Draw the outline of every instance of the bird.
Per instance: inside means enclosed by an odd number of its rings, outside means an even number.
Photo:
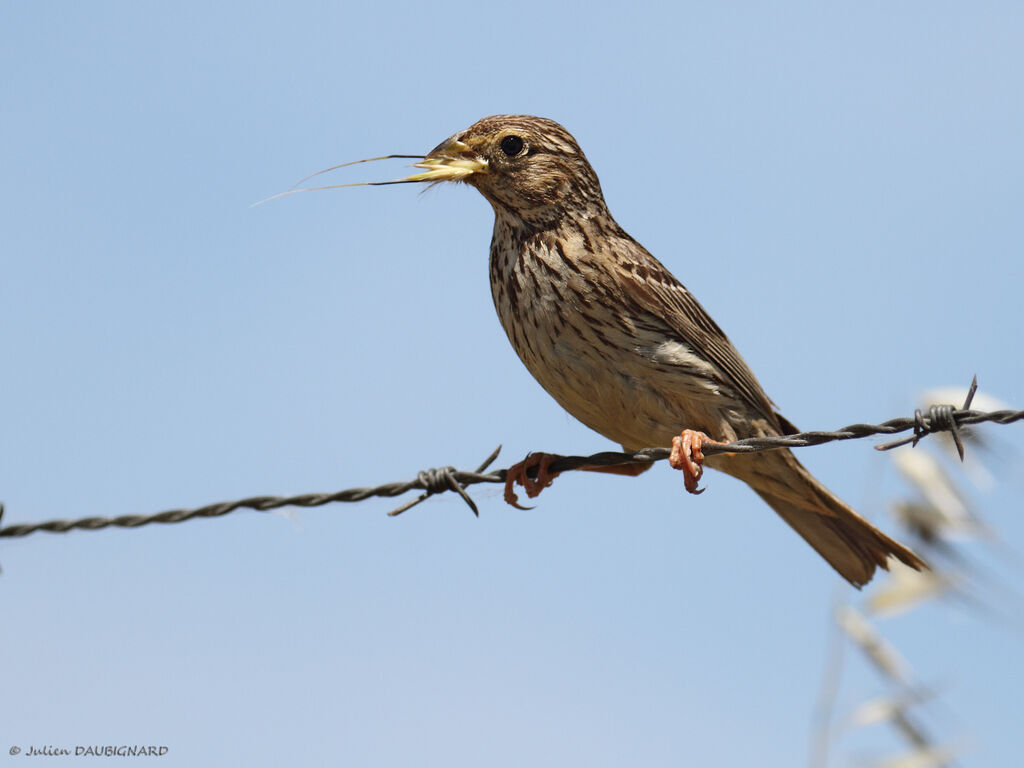
[[[680,281],[615,221],[606,204],[598,177],[574,137],[559,123],[535,116],[502,114],[484,118],[440,143],[412,167],[423,170],[397,182],[464,183],[478,190],[493,208],[495,218],[489,258],[489,280],[497,315],[516,353],[541,386],[574,418],[629,451],[654,446],[673,446],[669,464],[684,472],[687,491],[698,493],[703,464],[744,481],[845,579],[858,589],[872,579],[877,567],[888,569],[890,557],[918,570],[928,567],[915,553],[877,529],[818,481],[787,448],[747,454],[721,453],[704,457],[703,446],[750,437],[792,434],[798,430],[778,413],[750,368],[715,321]],[[515,484],[521,484],[532,498],[551,483],[553,454],[532,454],[506,473],[506,501],[516,505]],[[644,463],[593,470],[636,475],[650,467]]]

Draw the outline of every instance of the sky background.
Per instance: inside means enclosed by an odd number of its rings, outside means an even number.
[[[683,281],[725,329],[787,418],[809,430],[911,414],[920,390],[980,380],[982,391],[1023,408],[1024,7],[1017,3],[706,4],[377,3],[2,3],[0,12],[0,484],[6,524],[81,516],[147,513],[254,495],[328,491],[410,478],[428,466],[472,468],[500,442],[504,467],[533,450],[583,454],[614,447],[566,415],[521,366],[495,318],[486,274],[492,211],[472,188],[367,187],[297,195],[254,208],[250,205],[331,164],[388,153],[423,153],[484,115],[513,111],[555,118],[575,135],[597,171],[615,218]],[[7,747],[167,744],[161,765],[528,766],[806,765],[836,583],[833,572],[743,484],[709,471],[703,496],[686,495],[681,476],[662,465],[636,479],[576,473],[560,477],[529,512],[506,507],[496,486],[474,487],[480,520],[451,494],[390,519],[391,500],[149,527],[1,540],[0,762],[17,763]],[[946,601],[879,624],[924,682],[942,686],[942,698],[922,715],[940,742],[962,748],[962,765],[1019,766],[1024,675],[1023,601],[995,591],[982,595],[1012,619],[996,623]],[[803,450],[798,455],[833,490],[893,532],[886,505],[909,490],[868,440]],[[1009,549],[1024,550],[1022,429],[997,427],[996,485],[975,502]],[[860,766],[900,750],[883,725],[839,739],[831,766]],[[884,685],[851,651],[836,705],[840,718]],[[971,555],[1024,592],[1022,560],[975,545]],[[339,171],[325,182],[391,179],[406,172],[400,161]]]

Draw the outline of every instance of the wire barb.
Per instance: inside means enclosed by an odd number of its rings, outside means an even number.
[[[945,431],[950,432],[960,459],[963,463],[965,456],[957,418],[958,411],[951,405],[937,405],[933,404],[929,408],[928,418],[924,417],[920,408],[915,410],[914,436],[905,438],[885,444],[876,446],[876,450],[889,450],[909,443],[915,448],[921,438],[930,433]],[[975,374],[962,407],[958,412],[963,413],[968,412],[978,387],[977,378]]]
[[[113,526],[135,528],[154,523],[175,523],[199,517],[218,517],[243,508],[266,512],[288,506],[316,507],[336,502],[356,502],[372,497],[396,497],[413,490],[424,491],[420,496],[390,512],[395,517],[433,495],[448,491],[457,492],[478,517],[479,511],[465,490],[467,486],[480,483],[505,483],[507,469],[485,472],[500,452],[500,445],[474,472],[460,471],[449,466],[420,472],[414,480],[389,483],[370,488],[353,488],[326,494],[305,494],[288,497],[263,496],[213,504],[193,509],[176,509],[149,515],[127,515],[116,517],[90,517],[73,520],[58,520],[0,527],[0,538],[22,537],[38,531],[65,532],[72,530],[97,530]],[[729,444],[707,443],[702,450],[706,456],[724,453],[752,453],[770,449],[813,446],[835,441],[856,439],[882,434],[893,434],[913,429],[914,435],[875,448],[885,450],[909,443],[915,445],[926,435],[946,430],[953,435],[962,456],[959,429],[967,425],[985,422],[1007,424],[1024,420],[1024,410],[1004,410],[985,412],[968,410],[977,387],[976,376],[962,409],[956,409],[951,406],[933,406],[925,416],[919,409],[913,418],[897,418],[875,425],[855,424],[833,431],[812,431],[789,435],[745,438]],[[588,466],[612,466],[651,462],[668,458],[670,448],[646,448],[632,452],[603,452],[587,456],[563,456],[552,462],[548,468],[551,473],[560,473]],[[0,518],[4,512],[0,503]]]
[[[479,511],[475,503],[465,490],[464,486],[457,481],[455,468],[451,466],[435,469],[430,469],[419,472],[416,480],[421,483],[425,493],[389,512],[388,516],[394,517],[399,515],[433,495],[449,490],[455,491],[464,500],[476,517],[479,517]],[[486,469],[498,456],[502,447],[500,444],[479,466],[476,470],[477,474],[483,473]]]

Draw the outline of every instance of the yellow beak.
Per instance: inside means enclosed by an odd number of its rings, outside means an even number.
[[[416,163],[413,167],[425,169],[425,172],[407,177],[401,181],[420,182],[461,181],[476,173],[485,173],[488,169],[487,159],[481,158],[464,143],[456,140],[450,140],[433,151],[421,163]]]

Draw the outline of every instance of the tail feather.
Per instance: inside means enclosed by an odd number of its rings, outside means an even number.
[[[760,496],[840,574],[858,589],[871,580],[877,567],[888,570],[887,559],[892,556],[918,571],[926,567],[923,561],[911,551],[877,529],[838,500],[829,514],[795,505],[790,501],[759,492]]]
[[[731,467],[733,457],[719,468],[743,479],[844,578],[858,588],[869,582],[878,567],[888,570],[887,558],[892,557],[919,571],[928,567],[917,555],[876,528],[823,486],[788,450],[763,453],[755,462],[742,461]]]

